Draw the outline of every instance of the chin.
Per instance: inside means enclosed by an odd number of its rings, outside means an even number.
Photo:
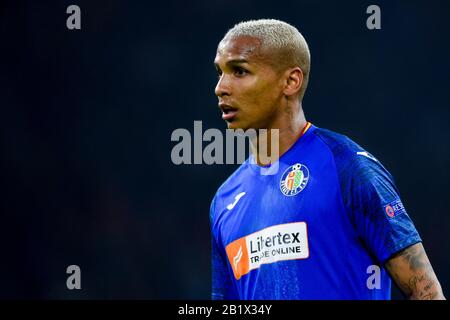
[[[227,128],[230,129],[235,130],[242,129],[244,131],[248,129],[248,128],[244,126],[240,123],[238,122],[240,121],[230,121],[232,122],[227,122]]]

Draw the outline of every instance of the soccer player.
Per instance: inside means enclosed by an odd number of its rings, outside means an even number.
[[[296,28],[282,21],[267,19],[239,23],[228,32],[218,45],[215,63],[219,78],[215,90],[224,119],[229,129],[279,129],[279,157],[265,167],[261,160],[260,150],[253,140],[251,155],[219,188],[212,202],[210,214],[212,241],[212,299],[390,299],[391,277],[409,299],[445,299],[440,285],[422,245],[421,239],[402,202],[391,175],[376,158],[346,136],[315,126],[306,120],[302,108],[302,99],[307,87],[310,70],[310,54],[306,41]],[[262,169],[269,169],[277,164],[275,172],[262,174]]]

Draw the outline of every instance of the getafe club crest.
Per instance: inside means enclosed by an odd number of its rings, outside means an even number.
[[[293,196],[297,194],[303,190],[307,184],[309,177],[309,171],[306,166],[299,163],[296,163],[288,168],[283,174],[280,180],[280,189],[283,194],[287,196]]]

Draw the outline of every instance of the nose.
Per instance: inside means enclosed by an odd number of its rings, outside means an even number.
[[[222,74],[222,75],[219,79],[215,88],[215,92],[216,96],[221,97],[225,95],[229,95],[231,94],[230,85],[228,81],[227,80],[227,76],[224,74]]]

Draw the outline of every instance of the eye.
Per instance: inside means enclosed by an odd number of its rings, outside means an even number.
[[[218,68],[216,69],[217,73],[217,76],[220,78],[222,75],[222,70]]]
[[[234,74],[239,77],[240,77],[244,76],[248,74],[248,71],[245,69],[241,67],[235,67],[234,70]]]

